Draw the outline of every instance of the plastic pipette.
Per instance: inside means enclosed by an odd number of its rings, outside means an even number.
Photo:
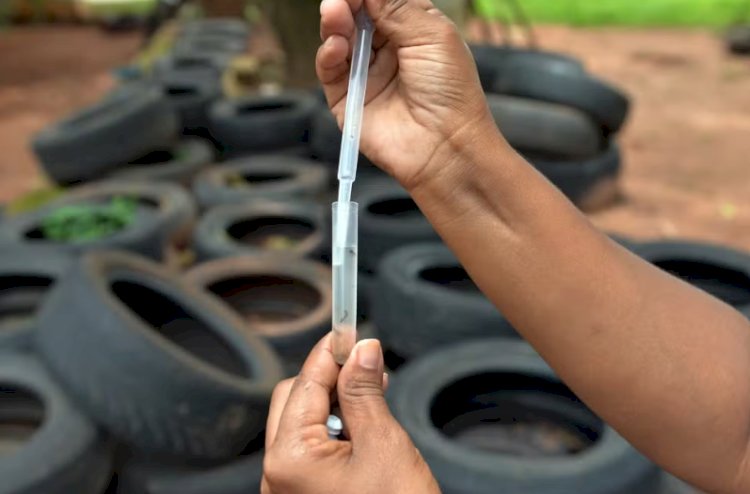
[[[335,360],[342,365],[349,356],[356,341],[357,288],[358,216],[358,205],[351,201],[351,192],[356,175],[365,98],[374,26],[363,8],[356,16],[358,35],[353,51],[338,173],[339,186],[338,201],[333,206],[333,246],[332,250],[333,280],[333,352]]]

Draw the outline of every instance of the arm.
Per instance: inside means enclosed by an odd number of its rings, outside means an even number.
[[[458,136],[435,156],[444,171],[433,176],[428,174],[410,189],[415,199],[482,290],[570,386],[593,409],[641,451],[676,474],[711,492],[742,493],[750,491],[750,470],[747,465],[750,412],[750,324],[740,315],[719,301],[643,262],[601,234],[557,191],[504,143],[493,130],[480,139]]]
[[[371,71],[363,132],[362,151],[404,185],[486,295],[583,400],[633,444],[666,469],[711,492],[738,493],[750,491],[749,439],[750,435],[750,324],[731,308],[636,258],[595,230],[581,214],[503,140],[489,114],[469,52],[453,27],[427,0],[365,0],[365,5],[376,24],[375,59]],[[347,56],[354,31],[352,12],[362,7],[362,0],[327,0],[321,5],[323,45],[318,55],[318,73],[333,111],[342,122],[346,94]]]

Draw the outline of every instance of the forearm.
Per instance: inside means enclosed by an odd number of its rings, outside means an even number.
[[[690,481],[715,492],[746,492],[750,487],[743,462],[746,455],[750,425],[750,324],[732,309],[636,258],[594,229],[588,221],[538,173],[506,145],[497,132],[489,130],[483,134],[460,136],[440,146],[433,159],[441,169],[410,188],[415,200],[482,290],[582,399],[642,451]]]

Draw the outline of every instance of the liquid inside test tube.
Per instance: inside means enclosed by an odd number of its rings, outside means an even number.
[[[333,308],[332,320],[333,330],[333,352],[335,360],[342,365],[347,359],[356,342],[357,294],[357,224],[358,204],[349,202],[349,208],[343,208],[349,217],[343,222],[338,221],[339,209],[336,202],[333,207],[333,244]],[[345,225],[345,232],[340,231]],[[344,233],[343,237],[336,237]]]

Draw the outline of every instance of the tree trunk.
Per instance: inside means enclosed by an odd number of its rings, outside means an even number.
[[[287,82],[289,86],[302,88],[315,86],[317,82],[314,63],[317,51],[320,45],[319,28],[320,17],[319,12],[320,0],[271,0],[266,3],[267,11],[286,54],[287,74]],[[469,0],[435,0],[435,4],[457,23],[459,29],[463,30],[466,18]]]
[[[268,3],[268,10],[269,16],[286,54],[287,82],[289,86],[299,88],[313,87],[317,85],[317,79],[315,69],[315,59],[320,43],[320,17],[319,12],[320,4],[319,0],[274,0]]]
[[[247,2],[246,0],[201,0],[201,6],[206,17],[244,17],[244,13]]]

